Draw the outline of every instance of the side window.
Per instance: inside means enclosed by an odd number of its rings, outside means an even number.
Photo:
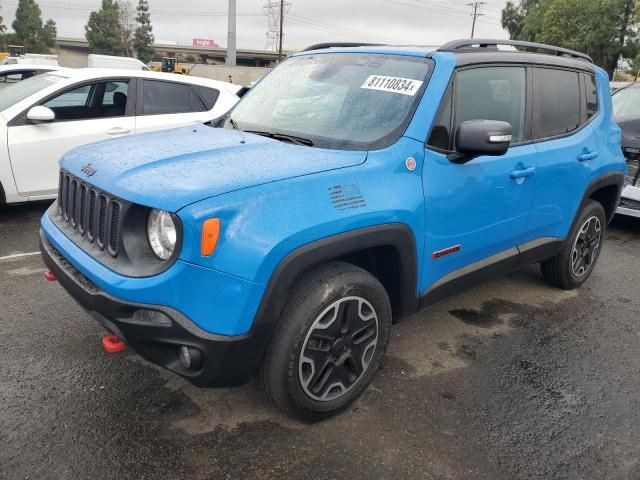
[[[51,99],[43,105],[53,110],[57,118],[59,109],[74,107],[85,107],[88,105],[89,97],[91,91],[92,85],[83,85],[83,86],[67,91]]]
[[[535,139],[542,139],[569,133],[580,127],[580,93],[578,73],[570,71],[545,68],[533,68],[533,100],[534,130],[533,134]]]
[[[23,72],[11,72],[13,73],[9,73],[0,75],[0,82],[1,86],[4,86],[19,82],[23,79]],[[29,77],[24,77],[27,78]]]
[[[207,111],[211,110],[214,106],[220,94],[220,92],[216,89],[200,86],[193,86],[195,91],[204,104],[205,108]]]
[[[597,114],[598,110],[598,103],[596,81],[594,76],[587,74],[583,74],[584,79],[585,91],[586,109],[586,113],[587,119],[590,119]]]
[[[453,111],[455,131],[462,122],[470,120],[480,119],[504,121],[511,124],[513,143],[524,141],[524,133],[526,78],[525,67],[486,67],[459,71],[456,75],[454,82],[454,94]]]
[[[190,100],[191,89],[189,85],[184,84],[167,82],[152,80],[144,80],[143,111],[143,115],[167,114],[186,113],[191,111],[191,98]]]
[[[432,127],[428,142],[428,145],[434,148],[447,151],[451,149],[451,136],[452,106],[452,89],[450,85],[445,94],[445,96],[441,104],[440,109]]]
[[[53,110],[56,116],[56,121],[96,119],[121,116],[125,116],[128,96],[128,80],[100,82],[85,85],[69,90],[46,102],[44,106]]]

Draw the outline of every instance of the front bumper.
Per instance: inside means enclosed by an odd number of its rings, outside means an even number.
[[[245,335],[232,337],[214,334],[204,331],[178,311],[164,306],[136,303],[117,298],[107,293],[86,277],[58,252],[41,230],[40,235],[40,246],[44,262],[60,283],[83,308],[108,331],[119,336],[135,351],[146,359],[183,377],[198,386],[225,387],[241,385],[248,382],[255,373],[262,356],[267,338],[260,329],[255,329]],[[197,369],[186,369],[179,361],[179,350],[182,345],[198,349],[202,357],[202,365]]]

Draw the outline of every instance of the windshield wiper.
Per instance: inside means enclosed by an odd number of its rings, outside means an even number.
[[[240,130],[236,121],[230,116],[228,116],[228,120],[233,129],[238,130]]]
[[[277,140],[282,141],[289,142],[297,145],[306,146],[313,146],[313,141],[309,139],[302,137],[280,133],[275,132],[246,130],[247,133],[251,133],[263,136]]]

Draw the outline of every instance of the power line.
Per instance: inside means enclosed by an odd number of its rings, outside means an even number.
[[[475,1],[471,3],[468,3],[469,6],[472,6],[473,10],[472,16],[473,18],[472,22],[471,37],[469,38],[474,38],[475,31],[476,21],[479,16],[483,16],[484,14],[478,12],[478,8],[486,3],[487,2]]]

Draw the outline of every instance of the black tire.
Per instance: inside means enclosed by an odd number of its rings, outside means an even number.
[[[258,379],[265,393],[278,408],[292,417],[304,421],[317,421],[335,414],[349,406],[369,385],[385,354],[389,339],[392,316],[389,298],[382,284],[368,272],[354,265],[342,262],[331,262],[311,270],[303,276],[292,290],[273,338],[258,372]],[[372,335],[374,331],[377,336],[374,343]]]
[[[580,213],[569,235],[565,240],[561,250],[556,256],[541,264],[541,271],[546,282],[553,286],[567,290],[577,289],[589,278],[594,269],[600,254],[604,240],[607,222],[604,209],[599,202],[590,200]],[[593,230],[593,237],[587,237],[585,229]]]

